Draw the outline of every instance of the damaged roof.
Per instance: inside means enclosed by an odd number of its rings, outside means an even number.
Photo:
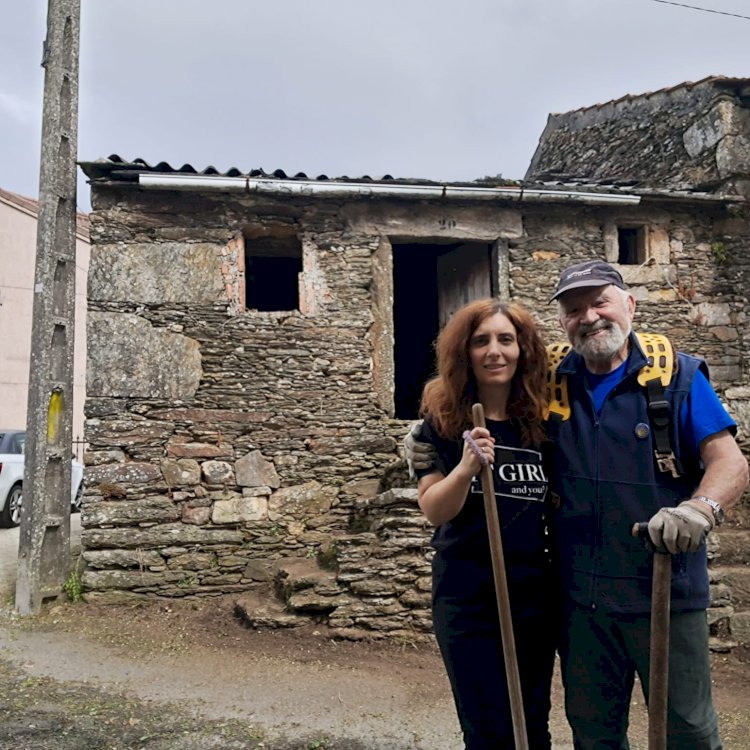
[[[621,97],[604,102],[579,108],[565,113],[554,113],[550,116],[556,116],[560,114],[570,114],[580,112],[585,112],[628,102],[635,100],[646,99],[660,95],[666,95],[683,90],[688,91],[695,87],[709,84],[730,89],[738,89],[744,92],[743,96],[750,96],[750,78],[742,78],[711,75],[697,81],[686,81],[672,86],[638,94],[626,94]]]
[[[303,172],[287,173],[283,168],[268,172],[261,168],[252,168],[246,172],[234,166],[222,172],[211,166],[199,169],[188,163],[176,168],[164,161],[152,165],[142,158],[130,160],[125,159],[114,153],[106,158],[93,161],[82,161],[78,163],[86,175],[92,180],[104,179],[121,180],[135,180],[140,173],[186,174],[231,177],[243,177],[267,179],[296,180],[349,183],[412,184],[436,185],[444,183],[418,178],[395,178],[388,174],[376,179],[368,175],[354,177],[344,176],[330,177],[324,174],[313,177]],[[518,182],[498,176],[470,182],[458,182],[449,184],[487,184],[507,186],[520,184]]]
[[[137,183],[141,175],[162,175],[239,178],[244,180],[276,182],[282,181],[361,185],[426,186],[453,188],[505,188],[509,192],[518,191],[519,196],[528,191],[547,192],[551,201],[555,201],[555,194],[588,193],[594,195],[636,195],[641,197],[665,200],[688,201],[733,202],[733,198],[721,197],[693,190],[642,188],[637,181],[604,179],[594,180],[577,179],[513,180],[500,177],[485,177],[470,181],[445,182],[421,178],[396,178],[390,175],[374,178],[368,175],[356,177],[344,176],[330,177],[324,173],[313,178],[303,172],[289,173],[280,168],[269,173],[260,167],[245,171],[235,166],[221,172],[212,165],[199,169],[188,163],[175,167],[164,160],[152,165],[141,157],[129,160],[114,154],[106,158],[79,162],[80,167],[92,183]]]
[[[747,126],[750,107],[750,78],[710,76],[696,82],[684,82],[675,86],[637,95],[627,95],[612,101],[562,113],[550,114],[525,177],[531,180],[596,181],[603,179],[631,182],[642,187],[657,189],[734,193],[733,181],[747,176],[746,140],[750,137]]]

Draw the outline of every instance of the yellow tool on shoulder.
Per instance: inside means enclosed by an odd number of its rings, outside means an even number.
[[[640,333],[635,333],[640,346],[648,360],[638,373],[637,379],[639,384],[646,389],[649,419],[653,433],[657,466],[661,472],[670,472],[675,479],[683,473],[672,447],[672,443],[670,431],[671,415],[670,405],[664,397],[664,393],[677,369],[677,360],[675,351],[670,340],[662,334]],[[571,349],[571,343],[557,343],[547,346],[548,366],[546,389],[548,403],[544,418],[548,420],[567,421],[571,415],[571,408],[568,396],[567,376],[558,372],[558,367]]]

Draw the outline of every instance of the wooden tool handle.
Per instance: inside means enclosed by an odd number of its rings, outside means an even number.
[[[500,626],[506,677],[508,689],[516,750],[529,750],[520,680],[511,613],[502,542],[492,474],[492,467],[488,464],[481,468],[481,479],[491,555],[493,573]],[[478,402],[472,406],[473,423],[475,427],[486,427],[483,408]]]
[[[631,536],[644,539],[648,547],[654,552],[653,567],[649,657],[648,750],[667,750],[667,735],[669,664],[669,630],[671,603],[671,590],[672,560],[669,551],[655,548],[649,537],[647,521],[634,524],[631,530]]]

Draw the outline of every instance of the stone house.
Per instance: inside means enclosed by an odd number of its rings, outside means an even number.
[[[748,174],[739,140],[749,137],[747,88],[750,80],[714,79],[551,118],[525,180],[449,184],[423,180],[309,177],[303,174],[205,170],[111,158],[81,164],[92,186],[92,252],[89,278],[86,493],[82,521],[87,597],[108,600],[139,596],[203,596],[234,592],[249,623],[285,625],[313,615],[343,636],[418,636],[429,631],[430,530],[416,507],[416,493],[400,457],[400,440],[417,413],[420,388],[433,369],[433,339],[449,313],[471,298],[493,294],[518,299],[533,307],[550,340],[560,339],[555,308],[547,303],[561,268],[575,260],[601,256],[617,264],[639,300],[638,326],[670,334],[680,348],[706,356],[716,385],[748,433],[748,281],[750,277]],[[650,179],[649,162],[626,158],[650,140],[668,163]],[[717,606],[714,631],[726,634],[729,607]],[[726,589],[716,587],[716,605],[729,605]],[[646,111],[659,125],[652,133]]]

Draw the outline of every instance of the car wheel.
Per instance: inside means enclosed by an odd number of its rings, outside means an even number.
[[[5,505],[0,515],[0,523],[6,528],[18,526],[20,522],[23,502],[23,497],[22,486],[18,484],[12,488],[7,497]]]
[[[82,503],[82,486],[80,486],[71,504],[71,513],[76,513],[80,512]]]

